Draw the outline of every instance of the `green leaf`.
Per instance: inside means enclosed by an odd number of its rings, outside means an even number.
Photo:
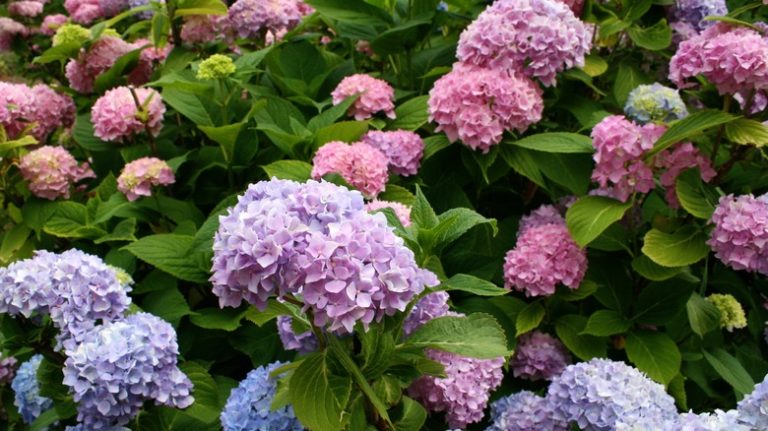
[[[312,165],[303,161],[295,160],[280,160],[264,166],[262,168],[270,178],[274,177],[282,179],[294,180],[300,182],[304,182],[311,178]]]
[[[662,384],[666,385],[679,373],[682,360],[680,352],[674,341],[667,335],[663,333],[650,331],[633,331],[627,335],[625,347],[629,359],[640,370],[646,373],[652,379]]]
[[[376,379],[381,376],[388,367],[391,360],[395,347],[395,342],[391,333],[385,332],[380,324],[372,327],[367,331],[362,330],[356,331],[361,344],[361,371],[368,380]]]
[[[753,391],[755,383],[750,375],[738,360],[722,348],[717,348],[709,350],[703,350],[702,353],[707,361],[723,379],[731,385],[735,390],[741,394],[747,394]]]
[[[428,19],[411,19],[400,24],[385,31],[371,41],[370,45],[374,52],[380,56],[385,57],[402,53],[411,48],[423,39],[423,35],[429,28],[431,21]],[[417,3],[423,3],[426,1],[416,2]]]
[[[23,136],[18,139],[9,141],[2,142],[2,135],[0,135],[0,155],[3,155],[13,149],[32,145],[36,145],[38,142],[34,137],[29,135]]]
[[[633,22],[639,19],[649,11],[653,3],[653,0],[636,0],[630,3],[629,3],[624,15],[623,19],[628,22]]]
[[[557,320],[555,327],[556,333],[558,337],[572,353],[582,360],[586,361],[596,357],[605,357],[607,353],[606,343],[604,338],[588,335],[580,335],[587,323],[587,318],[579,315],[566,315]]]
[[[624,60],[619,63],[616,79],[614,82],[613,91],[614,95],[619,106],[624,106],[630,92],[640,85],[650,83],[652,80],[645,76],[633,60]]]
[[[637,46],[653,51],[658,51],[667,48],[672,43],[672,30],[665,19],[661,19],[657,23],[650,27],[644,28],[634,25],[627,30],[627,33]]]
[[[18,251],[24,246],[31,232],[31,231],[26,225],[13,225],[13,227],[4,234],[2,239],[2,243],[0,246],[0,261],[6,263],[12,260],[16,253]]]
[[[509,355],[507,341],[503,330],[497,321],[489,315],[484,313],[474,313],[464,317],[447,316],[434,319],[426,323],[412,334],[405,343],[405,347],[432,348],[458,354],[464,356],[482,359],[490,359]]]
[[[102,141],[94,135],[94,129],[90,117],[90,113],[86,113],[84,114],[78,115],[72,129],[72,136],[76,143],[84,149],[93,152],[113,151],[116,145]]]
[[[120,221],[115,227],[112,232],[99,238],[94,241],[95,244],[99,244],[111,241],[135,241],[136,239],[134,234],[136,229],[136,218],[127,218],[127,219]]]
[[[175,16],[200,15],[227,15],[227,7],[221,0],[179,0],[177,8],[175,11]]]
[[[486,218],[478,213],[467,208],[452,208],[438,216],[438,224],[430,230],[430,236],[433,241],[423,241],[422,246],[426,249],[440,249],[450,244],[455,241],[472,228],[482,224],[489,224],[493,231],[494,235],[498,232],[496,220]]]
[[[437,216],[418,185],[416,187],[416,197],[411,212],[411,218],[413,223],[424,229],[430,229],[438,225],[439,220]]]
[[[82,47],[80,44],[69,42],[71,43],[62,44],[52,47],[43,52],[41,55],[34,58],[33,63],[40,64],[45,64],[57,61],[63,63],[71,58],[76,57]]]
[[[194,237],[186,235],[170,234],[158,234],[144,237],[135,242],[128,245],[123,248],[138,258],[182,280],[198,283],[206,283],[208,278],[207,273],[200,269],[195,261],[190,258],[188,251],[194,241]]]
[[[573,133],[557,132],[551,132],[549,133],[542,133],[525,137],[516,141],[506,141],[510,144],[532,150],[550,153],[585,153],[590,154],[594,152],[591,139],[587,136]]]
[[[450,146],[452,144],[445,135],[440,134],[428,137],[424,139],[425,148],[424,150],[423,161],[428,159],[438,152]]]
[[[631,266],[636,272],[651,281],[662,281],[673,277],[681,273],[687,267],[666,267],[657,264],[645,255],[639,255],[633,259]]]
[[[693,293],[686,304],[687,315],[692,331],[701,337],[712,331],[720,328],[720,313],[717,307],[712,303],[704,299],[701,295]]]
[[[340,103],[340,104],[332,106],[310,120],[307,124],[308,129],[313,132],[317,132],[318,130],[334,124],[339,118],[343,117],[358,98],[360,96],[350,96]]]
[[[561,291],[556,293],[558,299],[569,302],[579,301],[591,296],[598,290],[599,286],[598,284],[590,280],[583,280],[579,287],[574,290],[567,288]]]
[[[716,190],[712,187],[705,184],[701,179],[700,172],[698,168],[689,169],[679,175],[676,180],[676,193],[682,207],[693,216],[706,220],[709,220],[716,207],[719,200],[719,196]]]
[[[545,310],[540,302],[533,302],[525,307],[516,317],[516,338],[538,327],[542,321],[545,315]]]
[[[263,311],[253,307],[249,307],[246,312],[244,317],[258,326],[262,326],[266,323],[279,316],[284,315],[293,315],[297,314],[286,304],[278,302],[271,298],[267,303],[267,307]]]
[[[601,75],[607,71],[609,66],[605,59],[597,54],[590,54],[585,57],[585,65],[581,68],[588,75],[593,78]]]
[[[568,228],[576,242],[583,247],[599,236],[604,231],[615,222],[621,219],[626,211],[632,206],[632,202],[623,203],[610,198],[598,196],[585,196],[576,201],[568,210],[566,214],[566,220]]]
[[[407,130],[412,131],[417,129],[427,122],[428,116],[427,103],[429,96],[425,95],[410,99],[399,106],[395,110],[396,118],[387,125],[387,130]]]
[[[385,191],[379,194],[377,199],[402,203],[408,206],[412,206],[415,200],[415,196],[407,189],[403,187],[397,185],[391,184],[387,184]]]
[[[216,330],[223,330],[228,332],[232,332],[240,327],[240,322],[246,313],[245,310],[241,310],[229,308],[220,309],[215,307],[197,310],[190,316],[190,321],[197,326],[202,328]]]
[[[205,368],[196,362],[185,362],[180,365],[181,371],[185,373],[193,383],[194,387],[193,393],[194,397],[194,403],[189,407],[184,410],[184,413],[207,424],[210,424],[218,421],[223,404],[219,398],[218,389],[218,385]]]
[[[760,147],[768,144],[768,127],[759,121],[748,119],[740,118],[726,124],[725,129],[725,136],[732,142],[744,145],[753,145]]]
[[[210,126],[198,125],[198,128],[210,139],[220,145],[225,159],[228,163],[232,161],[236,142],[242,128],[245,123],[243,122],[236,123],[223,126]]]
[[[178,112],[191,120],[199,126],[215,126],[203,102],[196,94],[176,88],[166,87],[162,91],[162,100]]]
[[[303,426],[311,430],[323,431],[328,430],[341,430],[345,421],[345,409],[350,397],[352,382],[350,378],[333,375],[328,367],[326,353],[315,353],[306,357],[290,377],[289,388],[289,399],[297,417]]]
[[[392,18],[388,12],[363,1],[357,0],[308,0],[304,2],[311,6],[322,15],[335,20],[354,23],[360,25],[387,26],[392,23]]]
[[[162,318],[170,323],[174,326],[178,326],[181,318],[191,314],[190,309],[185,297],[179,291],[175,284],[163,284],[160,290],[150,292],[141,302],[142,309],[147,312]]]
[[[501,296],[510,292],[507,289],[501,288],[486,280],[467,274],[456,274],[444,282],[437,288],[438,290],[453,291],[461,291],[471,293],[480,296]]]
[[[659,325],[666,324],[682,311],[691,294],[692,289],[690,285],[673,280],[666,281],[668,282],[653,283],[645,287],[640,293],[636,301],[633,319],[642,324]]]
[[[392,415],[396,431],[417,431],[421,430],[427,418],[427,412],[421,404],[408,397],[401,397],[401,403],[394,411]]]
[[[607,336],[624,333],[631,327],[632,322],[614,310],[599,310],[590,316],[584,329],[581,334],[584,335]]]
[[[367,132],[369,123],[357,121],[344,121],[321,128],[316,132],[314,141],[316,149],[324,144],[331,141],[339,141],[352,143],[360,140],[361,136]]]
[[[656,143],[651,151],[647,153],[646,157],[649,158],[658,153],[681,141],[690,139],[706,130],[732,121],[737,118],[732,115],[719,110],[713,110],[709,109],[696,112],[681,120],[674,122],[671,126],[660,138]]]
[[[513,146],[503,145],[500,149],[500,154],[506,163],[519,174],[524,176],[539,186],[546,189],[547,185],[542,172],[536,160],[533,155],[536,152]]]
[[[669,267],[677,267],[689,265],[697,262],[707,256],[710,250],[706,243],[708,237],[704,233],[694,226],[686,226],[671,234],[669,234],[656,229],[652,229],[644,236],[644,244],[642,248],[642,252],[658,265]]]

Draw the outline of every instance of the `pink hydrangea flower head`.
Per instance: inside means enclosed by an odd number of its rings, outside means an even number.
[[[87,52],[82,52],[77,59],[73,59],[68,62],[66,66],[65,74],[72,88],[81,93],[89,93],[93,91],[93,85],[96,77],[110,68],[122,56],[135,49],[133,45],[128,43],[117,37],[109,36],[104,36],[94,43]]]
[[[152,157],[144,157],[126,164],[117,180],[118,186],[118,190],[124,194],[129,201],[134,201],[141,196],[151,196],[151,187],[160,185],[164,186],[172,184],[176,181],[173,171],[165,161]]]
[[[374,212],[385,208],[389,208],[393,210],[403,227],[407,227],[411,225],[410,212],[411,214],[411,208],[399,202],[389,201],[375,199],[366,204],[365,208],[370,212]]]
[[[53,15],[48,15],[44,18],[40,28],[41,33],[48,36],[53,36],[58,28],[64,24],[67,23],[68,19],[66,15],[60,14],[51,14]]]
[[[270,31],[273,35],[285,32],[295,27],[305,15],[306,9],[300,6],[303,2],[296,0],[238,0],[230,6],[228,16],[233,28],[241,38],[260,38]]]
[[[721,94],[751,93],[768,89],[768,39],[753,29],[745,27],[733,27],[723,23],[718,23],[709,27],[700,34],[682,42],[670,62],[669,79],[681,88],[693,86],[687,80],[701,74],[715,85]]]
[[[359,121],[371,118],[375,114],[382,111],[389,119],[395,119],[394,104],[394,90],[390,84],[383,80],[375,78],[365,74],[355,74],[344,78],[333,91],[331,94],[334,105],[338,105],[349,97],[359,95],[358,99],[352,105],[349,110],[349,114]]]
[[[22,176],[29,184],[29,189],[35,196],[46,199],[54,200],[60,197],[69,198],[71,185],[85,178],[95,178],[95,175],[86,162],[79,166],[73,156],[65,149],[61,147],[43,146],[25,155],[21,159],[19,166]]]
[[[666,129],[662,126],[650,123],[643,126],[639,126],[627,120],[624,116],[614,115],[605,118],[593,128],[592,134],[594,151],[595,168],[591,176],[607,194],[615,197],[620,200],[625,201],[635,192],[646,193],[654,187],[652,168],[644,163],[643,157],[646,152],[653,148],[654,144]]]
[[[44,4],[41,2],[30,0],[23,0],[19,1],[14,1],[8,5],[8,11],[10,15],[25,17],[31,18],[39,15],[43,12]]]
[[[64,5],[65,8],[74,22],[87,25],[98,19],[102,18],[104,15],[100,5],[100,0],[65,0]]]
[[[94,103],[91,113],[92,121],[94,125],[94,134],[102,140],[120,142],[127,137],[141,133],[148,129],[153,136],[157,136],[162,128],[162,123],[165,107],[159,93],[153,89],[145,88],[134,89],[141,111],[137,106],[136,102],[129,87],[118,87],[108,91]]]
[[[35,117],[36,105],[36,100],[29,87],[23,84],[17,84],[0,81],[0,122],[11,139],[16,139]]]
[[[538,331],[534,331],[523,335],[519,338],[515,354],[509,362],[515,377],[536,381],[541,379],[550,380],[555,376],[560,374],[571,361],[570,355],[562,342],[548,334]]]
[[[720,198],[718,205],[713,214],[710,221],[714,226],[708,244],[723,263],[734,269],[760,273],[768,276],[768,199],[765,195],[757,198],[751,195],[744,195],[738,196],[728,195]]]
[[[55,91],[46,85],[38,84],[31,89],[35,102],[35,109],[33,119],[37,126],[32,130],[32,134],[41,142],[52,132],[61,127],[70,127],[74,121],[76,110],[74,102],[70,96]]]
[[[457,58],[463,62],[496,69],[511,69],[522,71],[526,76],[538,79],[545,86],[555,85],[557,73],[565,69],[584,65],[584,57],[590,50],[594,28],[578,19],[565,3],[555,0],[498,0],[478,16],[461,35],[457,51]]]
[[[709,158],[705,156],[695,147],[690,143],[682,143],[673,148],[662,151],[655,156],[654,163],[656,167],[664,170],[660,177],[660,183],[666,190],[666,198],[670,207],[675,209],[680,208],[680,204],[676,194],[676,179],[684,170],[695,167],[700,169],[700,178],[705,182],[709,182],[715,177],[717,173],[713,168]]]
[[[385,154],[371,145],[361,142],[350,145],[337,141],[332,141],[322,146],[317,152],[313,160],[312,178],[319,179],[330,173],[335,173],[339,175],[349,184],[362,192],[366,196],[375,197],[385,189],[388,178],[387,170],[388,160]]]
[[[492,146],[500,143],[504,130],[516,130],[522,134],[529,126],[541,120],[543,109],[542,90],[529,79],[519,74],[499,69],[490,69],[457,63],[451,72],[436,81],[429,95],[429,119],[439,124],[435,131],[443,131],[452,142],[458,139],[471,148],[487,153]]]
[[[393,173],[404,176],[408,176],[415,175],[419,169],[424,150],[424,143],[421,137],[414,132],[402,130],[396,131],[370,131],[363,137],[362,141],[369,144],[383,152],[389,159],[389,163],[390,169]]]
[[[222,39],[227,39],[231,38],[232,30],[228,16],[224,15],[194,15],[185,17],[181,32],[181,38],[184,44],[191,45],[213,42]]]
[[[149,81],[156,65],[164,62],[173,49],[173,45],[169,43],[161,48],[156,47],[151,45],[151,42],[146,39],[138,39],[131,44],[134,50],[144,47],[140,54],[138,63],[128,76],[128,82],[133,85],[138,86],[145,84]]]
[[[0,52],[9,51],[14,38],[17,36],[26,36],[30,31],[21,23],[7,17],[0,17]]]
[[[523,292],[530,297],[553,295],[558,284],[562,284],[571,289],[577,289],[585,274],[587,267],[586,251],[578,246],[571,236],[566,225],[557,223],[548,223],[536,226],[526,227],[524,231],[519,232],[516,246],[506,254],[504,270],[505,287]]]
[[[557,207],[553,205],[543,205],[531,212],[531,213],[522,217],[519,224],[518,231],[518,235],[520,235],[528,229],[534,227],[550,224],[560,225],[565,226],[565,220]]]

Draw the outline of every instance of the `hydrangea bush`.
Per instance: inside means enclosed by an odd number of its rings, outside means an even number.
[[[0,11],[0,430],[90,431],[341,430],[747,431],[768,429],[768,5],[764,0],[412,0],[9,0]]]

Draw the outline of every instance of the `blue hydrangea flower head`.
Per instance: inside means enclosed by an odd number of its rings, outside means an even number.
[[[271,404],[274,398],[277,387],[276,381],[269,377],[269,373],[285,364],[276,362],[264,367],[259,367],[251,371],[238,387],[233,389],[220,416],[223,431],[302,431],[303,428],[297,419],[291,406],[282,407],[274,411],[271,410]]]
[[[662,85],[658,83],[650,85],[641,85],[630,92],[624,108],[626,115],[637,123],[643,124],[651,122],[668,122],[685,118],[688,114],[687,109],[677,90]]]
[[[748,395],[738,403],[737,410],[738,411],[739,423],[750,426],[754,429],[761,430],[768,429],[768,375],[762,382],[756,385],[752,393]]]
[[[14,404],[17,408],[24,422],[30,424],[45,411],[49,409],[53,406],[53,400],[40,396],[40,390],[39,383],[37,379],[37,372],[43,358],[40,354],[32,356],[28,361],[21,364],[14,379],[11,384],[14,394]]]
[[[568,424],[559,420],[552,415],[553,409],[548,399],[537,395],[529,391],[522,391],[498,400],[491,405],[491,426],[485,431],[527,431],[531,430],[562,431],[568,430]]]

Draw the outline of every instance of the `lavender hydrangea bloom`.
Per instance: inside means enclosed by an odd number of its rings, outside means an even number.
[[[406,337],[425,323],[435,318],[443,316],[449,315],[449,308],[448,301],[450,298],[448,293],[443,291],[429,293],[416,303],[407,317],[404,322],[403,330]]]
[[[16,373],[16,369],[17,361],[14,357],[8,357],[2,358],[2,354],[0,354],[0,386],[4,385],[11,382],[14,378]]]
[[[302,431],[303,427],[296,418],[291,406],[286,406],[273,411],[270,406],[275,395],[277,386],[275,381],[268,376],[271,372],[283,365],[284,363],[276,362],[264,367],[260,367],[251,371],[238,387],[233,389],[221,414],[221,423],[224,431]]]
[[[491,405],[491,425],[485,431],[528,431],[532,430],[545,431],[568,431],[568,424],[557,419],[552,414],[553,409],[547,398],[539,396],[529,391],[522,391],[498,400]]]
[[[752,393],[739,402],[737,406],[738,416],[739,423],[749,426],[757,430],[768,429],[768,376],[761,382],[756,385]]]
[[[300,295],[306,307],[313,311],[315,324],[342,333],[350,332],[358,321],[366,327],[372,322],[405,309],[408,303],[428,285],[437,285],[437,279],[432,273],[417,267],[413,254],[387,224],[384,214],[369,214],[365,209],[361,194],[329,183],[312,181],[302,184],[292,181],[274,179],[252,185],[227,214],[220,217],[220,226],[214,240],[214,255],[211,281],[221,306],[239,306],[243,300],[263,309],[271,296]]]
[[[11,384],[14,394],[14,404],[17,408],[24,422],[30,424],[43,412],[51,408],[53,404],[52,400],[48,398],[40,396],[40,392],[39,383],[37,379],[37,371],[43,358],[40,354],[32,356],[28,361],[21,364],[14,379]]]
[[[38,252],[35,257],[11,263],[8,267],[0,268],[0,283],[3,287],[0,291],[0,312],[12,315],[22,315],[28,318],[34,313],[48,313],[49,306],[55,302],[56,294],[50,281],[51,271],[58,259],[55,254],[44,252]]]
[[[307,353],[315,351],[318,347],[316,338],[311,330],[297,334],[293,328],[293,319],[289,316],[278,316],[277,321],[277,327],[279,336],[285,350],[295,350],[301,353]]]
[[[707,21],[703,19],[709,16],[724,16],[728,14],[728,10],[725,0],[676,0],[675,5],[675,17],[676,19],[692,26],[697,31],[701,31],[714,23],[714,21]]]
[[[67,426],[64,431],[91,431],[91,429],[86,427],[82,423],[74,426]],[[131,429],[120,426],[111,426],[102,429],[99,431],[131,431]]]
[[[666,393],[663,386],[651,380],[641,372],[625,363],[602,359],[593,360],[568,366],[560,375],[554,378],[549,388],[547,396],[553,404],[555,417],[566,422],[575,422],[583,431],[612,431],[620,420],[629,423],[661,423],[666,420],[674,420],[677,415],[674,399]]]
[[[548,334],[538,331],[534,331],[520,336],[514,357],[509,361],[515,377],[533,380],[545,379],[549,380],[562,372],[571,361],[571,357],[563,344],[557,339]]]
[[[736,410],[723,411],[717,410],[712,413],[703,413],[699,414],[689,413],[685,413],[681,414],[677,421],[670,423],[663,431],[750,431],[750,428],[738,423],[738,414]]]
[[[89,430],[103,430],[115,425],[125,425],[137,414],[146,400],[154,400],[157,405],[184,408],[192,404],[192,383],[177,366],[178,347],[175,332],[172,326],[158,317],[145,313],[137,313],[124,319],[102,325],[90,331],[76,348],[68,353],[63,372],[64,376],[63,383],[71,388],[74,399],[78,404],[78,420]]]
[[[638,123],[643,124],[656,121],[668,122],[685,118],[688,114],[687,109],[677,90],[662,85],[658,83],[650,85],[641,85],[637,87],[629,93],[624,109],[625,112],[628,117]]]

